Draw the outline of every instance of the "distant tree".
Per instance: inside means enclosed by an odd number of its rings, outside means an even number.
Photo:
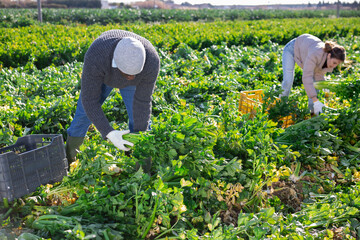
[[[360,3],[356,2],[358,1],[353,1],[355,2],[353,3],[352,8],[360,10]]]
[[[50,4],[54,4],[65,5],[69,8],[101,8],[101,0],[48,0],[47,2]]]
[[[192,4],[188,2],[185,2],[180,4],[183,6],[192,6]]]
[[[114,8],[131,8],[131,6],[126,4],[122,2],[118,3],[113,2],[109,3],[109,7],[110,6]]]

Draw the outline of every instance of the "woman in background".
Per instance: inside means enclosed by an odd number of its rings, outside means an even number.
[[[308,105],[311,112],[312,113],[317,115],[321,113],[324,106],[324,104],[319,101],[317,97],[317,92],[314,86],[314,81],[321,81],[325,80],[324,76],[326,72],[330,72],[341,63],[345,61],[346,53],[344,47],[330,41],[323,42],[318,38],[309,34],[303,34],[287,43],[283,52],[283,78],[282,87],[283,91],[280,97],[285,96],[289,96],[294,80],[295,61],[303,70],[302,80],[307,95],[309,99]]]

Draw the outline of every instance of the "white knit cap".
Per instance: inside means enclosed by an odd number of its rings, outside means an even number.
[[[145,63],[146,56],[145,49],[142,43],[138,40],[134,38],[130,37],[125,37],[120,40],[115,49],[112,62],[112,66],[120,69],[124,73],[130,75],[136,75],[142,71]]]

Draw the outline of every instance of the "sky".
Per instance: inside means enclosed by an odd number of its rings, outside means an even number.
[[[252,1],[246,0],[172,0],[177,4],[182,4],[180,3],[187,2],[193,4],[209,3],[213,5],[260,5],[279,4],[306,4],[310,3],[312,4],[316,4],[321,0],[250,0]],[[145,1],[143,0],[107,0],[110,2],[120,2],[127,3],[139,1]],[[356,0],[341,0],[342,3],[352,3]],[[334,3],[338,1],[339,0],[324,0],[325,2]],[[323,0],[320,1],[323,2]]]

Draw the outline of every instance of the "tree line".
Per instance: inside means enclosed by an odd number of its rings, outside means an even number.
[[[101,0],[42,0],[41,3],[43,8],[101,8]],[[15,1],[9,0],[0,0],[0,8],[37,8],[37,3],[36,1],[26,0],[19,0]]]

